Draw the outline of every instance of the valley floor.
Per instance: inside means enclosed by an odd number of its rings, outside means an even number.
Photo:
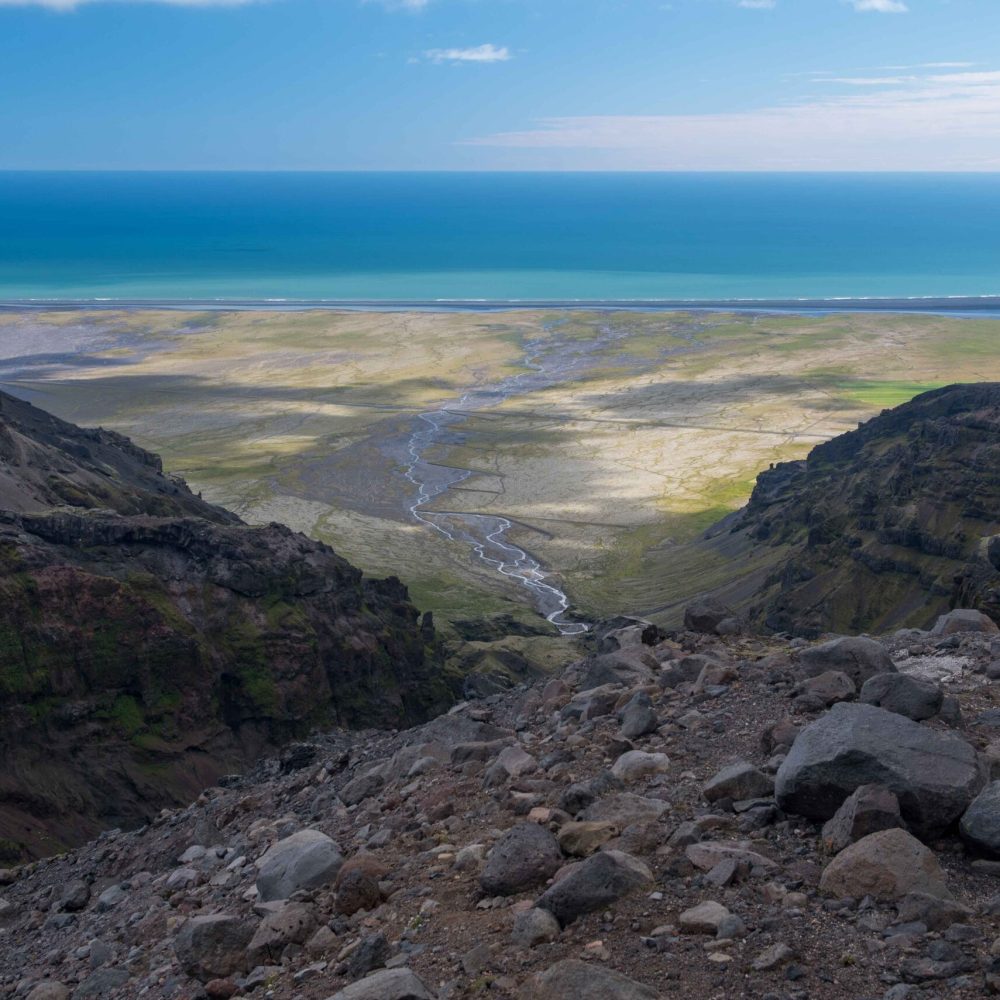
[[[715,585],[726,572],[723,562],[692,567],[673,560],[673,548],[745,501],[757,472],[773,462],[803,457],[811,447],[920,392],[949,382],[1000,379],[1000,321],[922,315],[850,314],[814,316],[527,310],[489,313],[64,311],[0,314],[0,385],[74,422],[117,429],[164,456],[166,468],[251,522],[281,521],[324,540],[370,574],[397,575],[409,585],[416,603],[444,620],[503,610],[530,616],[531,594],[475,555],[467,540],[449,540],[409,512],[418,494],[412,473],[414,435],[429,427],[420,414],[445,415],[441,431],[420,442],[420,474],[448,487],[421,508],[440,524],[462,524],[462,517],[487,515],[511,522],[505,539],[533,554],[586,617],[658,608]]]

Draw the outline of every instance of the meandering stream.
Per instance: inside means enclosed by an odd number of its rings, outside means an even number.
[[[548,338],[527,342],[523,366],[528,370],[494,383],[475,386],[447,407],[418,414],[419,422],[408,441],[409,464],[404,473],[418,493],[408,509],[411,516],[449,540],[467,543],[475,557],[527,590],[536,609],[565,636],[588,631],[588,625],[569,616],[570,599],[535,557],[508,537],[514,522],[502,515],[427,510],[427,504],[474,474],[472,470],[435,464],[425,457],[431,447],[446,443],[469,413],[497,405],[514,396],[528,394],[562,382],[608,360],[600,355],[612,344],[627,337],[629,328],[605,326],[595,338],[584,340],[563,339],[555,332]]]

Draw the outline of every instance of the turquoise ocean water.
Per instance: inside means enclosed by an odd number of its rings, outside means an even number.
[[[896,299],[1000,296],[1000,175],[508,174],[0,173],[0,300],[305,301],[432,303],[448,300],[506,301],[809,300],[870,297]]]

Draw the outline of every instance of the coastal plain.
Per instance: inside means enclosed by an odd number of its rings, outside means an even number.
[[[165,468],[251,523],[282,522],[328,543],[370,575],[397,575],[409,585],[415,603],[445,621],[499,611],[530,618],[530,594],[515,581],[500,575],[462,540],[450,540],[411,514],[417,488],[409,477],[415,434],[429,426],[420,414],[448,413],[447,426],[422,444],[421,461],[452,474],[453,484],[421,508],[457,522],[467,515],[492,515],[510,520],[509,539],[537,558],[585,618],[625,611],[649,613],[718,583],[724,566],[686,564],[684,544],[747,499],[757,473],[777,461],[803,458],[812,447],[927,389],[955,382],[1000,380],[1000,320],[920,314],[845,313],[817,315],[559,310],[448,312],[300,311],[36,310],[0,312],[0,386],[73,422],[115,429],[163,456]]]

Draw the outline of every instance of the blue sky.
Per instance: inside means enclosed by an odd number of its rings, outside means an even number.
[[[308,0],[0,0],[0,169],[331,169],[1000,170],[1000,0]]]

